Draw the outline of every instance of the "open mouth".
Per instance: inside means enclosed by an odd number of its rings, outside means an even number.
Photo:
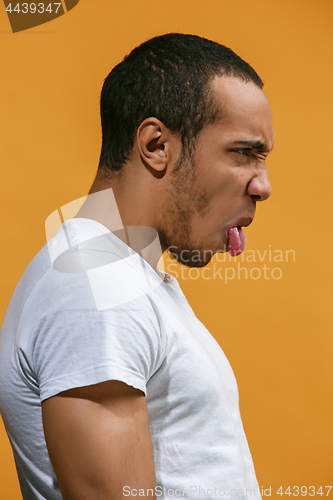
[[[236,226],[231,228],[230,228],[227,233],[228,233],[228,251],[231,256],[238,256],[244,251],[246,240],[244,232],[241,226]]]

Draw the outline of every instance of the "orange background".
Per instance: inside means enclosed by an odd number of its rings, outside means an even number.
[[[206,274],[210,279],[190,279],[186,271],[180,282],[195,312],[221,344],[233,367],[238,381],[243,422],[255,464],[259,484],[265,489],[271,487],[271,498],[282,498],[275,493],[280,487],[332,485],[332,381],[332,300],[331,227],[333,167],[332,162],[332,41],[333,3],[329,0],[204,0],[169,0],[165,2],[126,0],[119,2],[81,0],[73,10],[52,22],[21,33],[12,34],[4,7],[0,4],[1,88],[1,214],[1,322],[15,286],[28,263],[45,242],[44,221],[52,211],[87,193],[96,171],[100,147],[99,94],[105,76],[133,47],[150,37],[170,31],[178,31],[202,35],[229,46],[254,67],[265,82],[264,90],[272,106],[276,138],[274,150],[268,161],[273,194],[270,200],[260,206],[254,224],[246,230],[247,248],[267,254],[265,260],[241,264],[247,268],[280,267],[282,279],[244,278],[228,281],[213,276],[213,266],[236,268],[238,261],[219,263],[215,257]],[[1,422],[0,435],[0,499],[21,499],[10,446]],[[273,263],[267,258],[269,250],[295,250],[295,261]],[[172,266],[173,274],[181,268]]]

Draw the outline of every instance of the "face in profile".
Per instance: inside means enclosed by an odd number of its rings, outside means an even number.
[[[220,120],[205,126],[198,138],[192,158],[183,158],[176,173],[171,176],[163,211],[163,223],[160,223],[159,234],[162,247],[169,250],[172,256],[187,267],[204,267],[215,253],[229,251],[234,256],[244,250],[245,238],[242,228],[248,226],[254,218],[257,202],[266,200],[272,194],[266,167],[266,158],[273,146],[274,138],[271,110],[263,91],[252,82],[244,82],[238,78],[230,77],[216,77],[212,82],[212,92],[220,110]]]

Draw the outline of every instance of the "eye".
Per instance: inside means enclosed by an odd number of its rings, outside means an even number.
[[[241,155],[246,156],[250,156],[252,155],[252,151],[251,148],[238,148],[240,149],[236,149],[233,151]]]

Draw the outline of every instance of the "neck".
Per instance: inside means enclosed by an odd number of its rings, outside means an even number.
[[[163,253],[160,245],[157,231],[153,226],[153,221],[148,219],[144,204],[140,206],[138,192],[131,193],[131,185],[125,190],[124,183],[120,181],[120,176],[106,182],[101,182],[100,176],[97,176],[84,203],[74,218],[85,218],[94,220],[106,227],[109,231],[113,233],[136,252],[149,263],[152,268],[157,272],[157,265]]]

